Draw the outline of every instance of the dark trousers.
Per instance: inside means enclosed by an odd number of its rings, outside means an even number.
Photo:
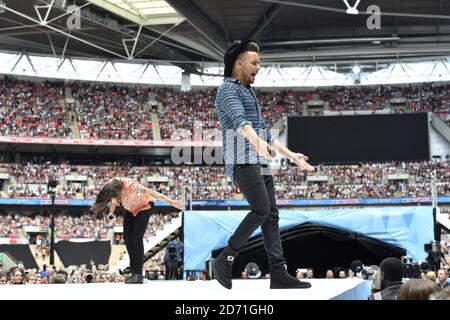
[[[130,260],[130,268],[132,273],[142,275],[143,267],[144,252],[143,237],[147,228],[148,222],[153,209],[154,208],[147,210],[139,212],[137,216],[133,216],[129,211],[125,211],[124,215],[123,232],[123,236],[129,256]]]
[[[236,165],[234,168],[234,174],[235,180],[248,202],[251,210],[240,224],[229,240],[229,245],[225,252],[232,255],[240,251],[242,247],[246,244],[249,238],[256,229],[261,226],[265,249],[267,253],[270,266],[273,269],[285,264],[281,242],[278,223],[279,219],[279,214],[276,202],[273,176],[269,175],[262,175],[262,165]]]

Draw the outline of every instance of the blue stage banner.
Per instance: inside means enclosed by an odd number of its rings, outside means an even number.
[[[406,250],[409,257],[416,262],[425,261],[427,254],[424,250],[424,244],[430,243],[434,238],[433,206],[413,206],[357,208],[337,208],[333,211],[326,208],[311,210],[303,210],[299,208],[287,210],[279,209],[279,223],[281,231],[306,223],[312,223],[334,229],[363,235],[392,245]],[[194,210],[184,212],[184,270],[203,270],[207,262],[212,258],[212,251],[225,247],[230,237],[247,214],[248,210]],[[262,234],[259,227],[251,236],[256,236]]]

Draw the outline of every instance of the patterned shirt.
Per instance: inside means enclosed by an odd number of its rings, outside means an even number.
[[[234,182],[233,167],[238,164],[257,164],[268,165],[269,161],[257,154],[254,147],[242,134],[243,125],[250,124],[258,135],[267,142],[271,142],[273,139],[267,124],[261,114],[261,108],[253,88],[244,86],[240,84],[239,80],[231,77],[226,77],[218,90],[215,105],[220,127],[222,132],[223,146],[223,152],[226,170],[230,180]]]
[[[156,200],[148,194],[145,189],[137,180],[129,178],[113,178],[107,181],[108,183],[114,180],[118,180],[122,183],[121,194],[119,201],[124,209],[130,212],[135,216],[141,211],[147,210],[151,208],[150,202]]]

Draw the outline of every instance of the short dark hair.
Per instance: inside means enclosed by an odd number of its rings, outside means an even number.
[[[254,42],[250,42],[246,44],[241,54],[247,52],[254,52],[259,53],[260,50],[258,44]]]
[[[65,284],[67,281],[67,277],[65,275],[60,273],[56,273],[50,278],[49,283],[52,284]]]
[[[224,73],[224,77],[231,77],[233,68],[235,62],[242,54],[246,52],[251,51],[259,53],[259,47],[256,42],[250,40],[246,40],[242,42],[235,42],[226,52],[224,56],[224,66],[225,64]]]
[[[380,272],[384,272],[384,279],[390,281],[401,281],[404,275],[404,268],[402,263],[398,258],[392,257],[390,257],[383,260],[380,265]]]
[[[103,187],[98,194],[96,198],[95,203],[91,208],[91,212],[97,215],[104,211],[112,198],[120,198],[120,192],[122,187],[122,183],[118,180],[115,179],[110,182],[103,186]]]
[[[360,260],[355,260],[351,262],[350,267],[350,269],[354,272],[352,273],[358,274],[361,270],[362,272],[363,266],[363,262]]]
[[[259,54],[259,46],[254,42],[249,42],[244,48],[242,52],[240,53],[236,59],[236,60],[240,59],[238,60],[242,59],[242,56],[247,52],[255,52]]]

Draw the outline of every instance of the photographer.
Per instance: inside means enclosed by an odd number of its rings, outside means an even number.
[[[179,275],[179,268],[182,262],[182,254],[181,243],[177,241],[170,241],[167,247],[166,253],[165,253],[164,257],[165,269],[166,267],[165,278],[167,280],[174,280],[178,279]]]
[[[441,247],[440,244],[435,241],[433,241],[429,244],[424,244],[424,249],[428,254],[426,261],[430,266],[432,271],[438,272],[437,271],[441,268],[445,268],[447,264],[446,261],[444,253],[441,251]]]

